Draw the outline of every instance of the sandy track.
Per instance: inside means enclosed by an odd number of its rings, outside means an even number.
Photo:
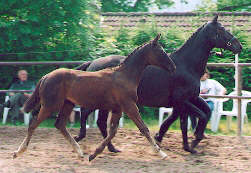
[[[197,148],[198,154],[193,155],[182,150],[182,140],[180,132],[169,132],[165,137],[162,144],[162,148],[166,152],[168,156],[165,160],[161,160],[159,156],[152,151],[152,149],[146,140],[137,130],[119,129],[118,133],[113,141],[116,147],[123,152],[114,154],[105,149],[105,151],[90,163],[86,160],[79,160],[76,153],[74,153],[71,147],[59,132],[55,129],[50,129],[40,128],[35,131],[27,151],[21,156],[13,160],[12,155],[24,138],[28,129],[20,127],[0,127],[0,173],[48,173],[52,172],[69,173],[95,173],[141,173],[145,172],[160,173],[182,172],[193,173],[206,172],[211,173],[216,172],[251,173],[251,137],[245,137],[240,140],[236,137],[222,136],[213,136],[207,135],[207,139],[203,140]],[[87,138],[80,142],[80,145],[86,155],[87,156],[93,152],[102,139],[98,129],[88,129],[87,134]],[[78,129],[70,129],[70,133],[75,136],[78,132]]]

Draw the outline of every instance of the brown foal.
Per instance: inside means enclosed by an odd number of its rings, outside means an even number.
[[[122,64],[114,68],[106,69],[95,72],[86,72],[64,68],[55,70],[42,77],[38,83],[35,90],[32,95],[25,104],[24,109],[26,113],[37,109],[41,106],[38,115],[34,117],[29,126],[27,135],[22,143],[16,152],[14,152],[14,158],[18,156],[26,150],[33,132],[41,122],[50,116],[54,112],[60,112],[55,123],[56,128],[60,130],[64,137],[68,140],[79,157],[83,157],[83,153],[77,143],[66,129],[66,124],[70,114],[75,104],[85,107],[110,110],[112,114],[110,122],[110,129],[108,135],[97,148],[93,154],[89,156],[89,161],[93,160],[96,156],[102,152],[107,144],[115,135],[122,112],[125,112],[130,119],[136,124],[140,131],[148,140],[156,152],[158,152],[162,157],[166,157],[166,155],[158,146],[150,135],[150,133],[147,127],[142,120],[136,104],[137,98],[137,89],[141,75],[145,67],[149,65],[155,65],[165,69],[171,72],[175,72],[175,65],[163,49],[158,42],[160,35],[158,35],[155,39],[135,49],[126,59]]]

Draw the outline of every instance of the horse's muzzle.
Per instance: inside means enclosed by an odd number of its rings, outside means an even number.
[[[235,54],[239,54],[242,50],[243,46],[242,48],[242,44],[238,41],[239,40],[234,37],[235,38],[231,41],[233,42],[229,42],[227,43],[231,45],[227,45],[232,48],[232,52]]]

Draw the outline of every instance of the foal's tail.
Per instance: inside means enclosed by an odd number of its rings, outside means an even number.
[[[93,61],[88,61],[75,68],[73,69],[77,70],[86,71],[89,66],[92,62]]]
[[[24,111],[28,113],[29,112],[35,108],[39,103],[40,101],[39,92],[39,88],[44,78],[42,78],[37,84],[35,90],[36,91],[33,91],[32,95],[27,99],[24,105]]]

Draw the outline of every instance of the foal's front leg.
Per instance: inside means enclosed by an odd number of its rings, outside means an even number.
[[[167,157],[166,153],[163,152],[150,135],[150,132],[146,125],[144,123],[139,113],[138,106],[137,108],[136,103],[132,102],[130,103],[126,103],[123,109],[123,110],[131,120],[135,121],[134,122],[137,126],[140,131],[147,139],[149,141],[155,152],[158,152],[159,154],[163,159]]]
[[[104,149],[110,142],[115,135],[116,134],[119,123],[120,117],[122,116],[122,112],[120,111],[115,111],[117,112],[113,112],[112,115],[110,122],[110,127],[108,136],[107,136],[95,151],[93,155],[92,153],[89,157],[89,161],[93,160],[98,154],[102,153]]]

